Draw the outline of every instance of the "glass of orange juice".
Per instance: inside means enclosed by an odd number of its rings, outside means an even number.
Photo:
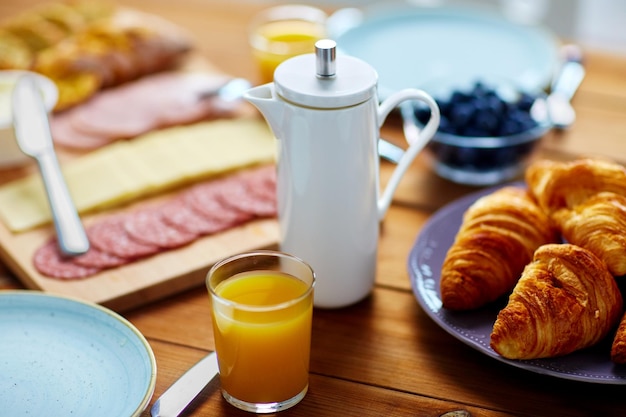
[[[238,408],[255,413],[272,413],[292,407],[305,397],[308,387],[313,302],[314,272],[308,264],[296,257],[281,252],[261,250],[239,254],[220,261],[211,268],[206,279],[212,305],[212,319],[223,397],[231,404]]]
[[[304,5],[283,5],[264,10],[253,19],[250,29],[250,41],[253,55],[258,65],[262,83],[272,82],[274,72],[277,66],[287,59],[300,54],[311,53],[315,51],[314,45],[316,41],[326,36],[326,25],[327,13],[317,8]]]

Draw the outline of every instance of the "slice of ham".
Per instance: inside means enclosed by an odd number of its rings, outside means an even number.
[[[73,128],[71,124],[71,110],[55,115],[50,121],[51,134],[56,144],[77,149],[95,149],[109,144],[112,141],[110,137],[82,132]]]
[[[132,138],[159,128],[230,116],[234,113],[237,103],[224,103],[218,97],[202,98],[205,93],[214,91],[227,80],[223,77],[200,72],[165,72],[145,77],[101,92],[87,102],[52,117],[51,122],[52,135],[55,142],[66,147],[82,149],[93,149],[103,146],[116,140]]]

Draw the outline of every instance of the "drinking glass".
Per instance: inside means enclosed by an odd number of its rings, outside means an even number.
[[[310,266],[300,259],[282,252],[261,250],[234,255],[219,262],[212,267],[207,275],[206,281],[212,305],[212,319],[223,397],[231,404],[238,408],[255,413],[271,413],[292,407],[304,398],[308,388],[311,329],[313,302],[314,273]]]
[[[294,56],[307,53],[314,53],[316,41],[326,36],[326,22],[327,16],[325,12],[317,8],[304,5],[284,5],[267,9],[258,14],[253,20],[250,26],[250,42],[253,54],[258,66],[262,83],[268,83],[273,81],[273,74],[277,66],[285,60]]]

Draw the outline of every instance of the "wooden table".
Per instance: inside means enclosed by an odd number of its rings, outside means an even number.
[[[476,189],[451,183],[434,176],[425,155],[420,155],[400,185],[384,223],[379,248],[377,282],[371,297],[351,307],[334,310],[316,310],[314,315],[310,383],[310,392],[298,406],[281,414],[287,416],[437,416],[451,410],[467,410],[474,416],[524,415],[529,416],[616,416],[626,414],[626,397],[623,386],[582,383],[545,376],[515,368],[491,359],[458,341],[435,324],[419,306],[412,292],[406,265],[409,252],[420,230],[432,213],[445,204]],[[573,101],[579,119],[568,132],[550,134],[543,140],[540,156],[567,160],[582,155],[601,155],[626,163],[626,58],[586,50],[587,77]],[[214,348],[208,299],[204,288],[199,288],[123,313],[148,339],[156,355],[158,374],[153,401],[188,368]],[[226,73],[256,79],[246,37],[246,24],[255,12],[268,6],[267,2],[199,0],[127,0],[123,4],[161,15],[188,29],[195,38],[200,52]],[[220,397],[218,381],[213,381],[199,396],[184,415],[197,416],[246,415],[230,406]],[[34,0],[0,3],[0,17],[8,16],[39,2]],[[0,265],[0,288],[23,288],[11,273]],[[398,122],[392,119],[383,130],[384,136],[398,143],[403,143]],[[383,183],[389,176],[394,165],[383,163]]]

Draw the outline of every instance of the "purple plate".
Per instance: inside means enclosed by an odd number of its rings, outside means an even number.
[[[440,294],[440,279],[441,267],[448,249],[452,244],[462,221],[462,215],[475,200],[501,187],[495,187],[482,190],[459,199],[438,210],[423,227],[409,255],[408,266],[412,288],[418,302],[428,315],[442,328],[453,336],[475,349],[493,358],[513,366],[541,374],[549,375],[565,379],[604,384],[626,384],[626,367],[613,364],[610,359],[610,351],[612,340],[609,338],[590,348],[578,351],[562,357],[533,360],[510,360],[502,357],[489,346],[490,334],[498,312],[506,303],[506,298],[487,307],[472,312],[454,312],[443,309]],[[522,186],[521,182],[514,185]]]

